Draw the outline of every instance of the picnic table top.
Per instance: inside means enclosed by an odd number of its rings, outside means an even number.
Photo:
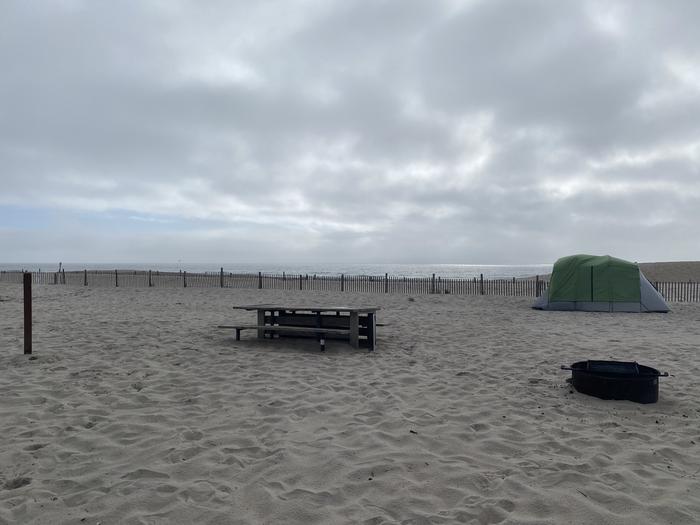
[[[278,311],[304,311],[316,313],[327,312],[343,312],[366,313],[373,313],[380,309],[380,307],[360,307],[338,306],[316,305],[270,304],[255,304],[251,305],[245,305],[233,306],[234,309],[255,310]]]

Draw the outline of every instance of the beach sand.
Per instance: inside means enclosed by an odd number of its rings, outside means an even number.
[[[23,355],[21,285],[0,285],[0,523],[90,524],[203,523],[317,523],[688,524],[700,522],[700,304],[673,304],[670,314],[622,314],[534,311],[531,298],[439,295],[418,296],[219,289],[105,289],[59,286],[34,286],[34,361]],[[253,321],[253,313],[231,310],[231,305],[261,302],[298,302],[380,306],[377,352],[369,353],[332,340],[323,354],[314,341],[258,340],[248,331],[239,342],[216,324]],[[634,360],[672,373],[661,381],[659,402],[651,405],[601,400],[571,391],[560,365],[591,358]]]
[[[700,262],[696,261],[685,261],[681,262],[667,262],[639,263],[639,267],[649,281],[685,282],[689,281],[696,282],[700,282]]]

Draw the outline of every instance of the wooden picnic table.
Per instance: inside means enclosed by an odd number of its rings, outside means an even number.
[[[284,304],[253,304],[249,305],[234,306],[233,308],[257,312],[257,325],[244,327],[257,329],[258,338],[263,338],[267,335],[274,336],[275,332],[280,337],[315,337],[319,339],[324,349],[324,338],[346,340],[355,348],[367,347],[370,351],[375,350],[376,342],[376,312],[381,308],[377,307],[357,307],[326,305]]]

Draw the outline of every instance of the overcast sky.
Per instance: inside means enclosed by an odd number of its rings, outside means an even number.
[[[573,252],[608,254],[639,261],[700,259],[700,1],[591,1],[405,0],[157,1],[3,0],[0,6],[0,262],[60,261],[87,262],[285,262],[546,263]]]

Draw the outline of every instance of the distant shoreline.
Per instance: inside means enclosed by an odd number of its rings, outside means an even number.
[[[551,273],[552,264],[514,265],[441,264],[383,264],[329,263],[307,264],[267,263],[150,263],[63,263],[62,267],[66,272],[87,270],[92,271],[148,271],[173,272],[186,271],[190,273],[219,273],[222,267],[225,273],[245,274],[256,274],[260,272],[265,274],[310,275],[329,277],[339,277],[343,275],[383,276],[387,274],[394,277],[427,277],[456,278],[479,278],[483,273],[484,279],[522,278],[531,275]],[[24,269],[31,271],[54,272],[58,270],[58,263],[0,263],[0,271],[15,271]]]
[[[429,277],[433,275],[444,278],[478,278],[482,273],[485,279],[534,279],[537,275],[546,280],[551,273],[552,264],[524,265],[481,265],[459,264],[284,264],[245,263],[223,264],[224,271],[234,273],[255,273],[262,272],[267,274],[308,275],[328,276],[353,275],[382,276],[386,274],[396,277]],[[97,264],[66,263],[61,266],[67,271],[98,270],[140,271],[149,270],[164,272],[177,272],[181,270],[194,273],[219,273],[221,266],[213,263],[171,264],[113,263]],[[700,261],[675,261],[671,262],[648,262],[638,263],[641,270],[650,281],[683,282],[700,282]],[[13,271],[22,270],[50,272],[57,271],[58,267],[57,263],[0,263],[0,271]]]

